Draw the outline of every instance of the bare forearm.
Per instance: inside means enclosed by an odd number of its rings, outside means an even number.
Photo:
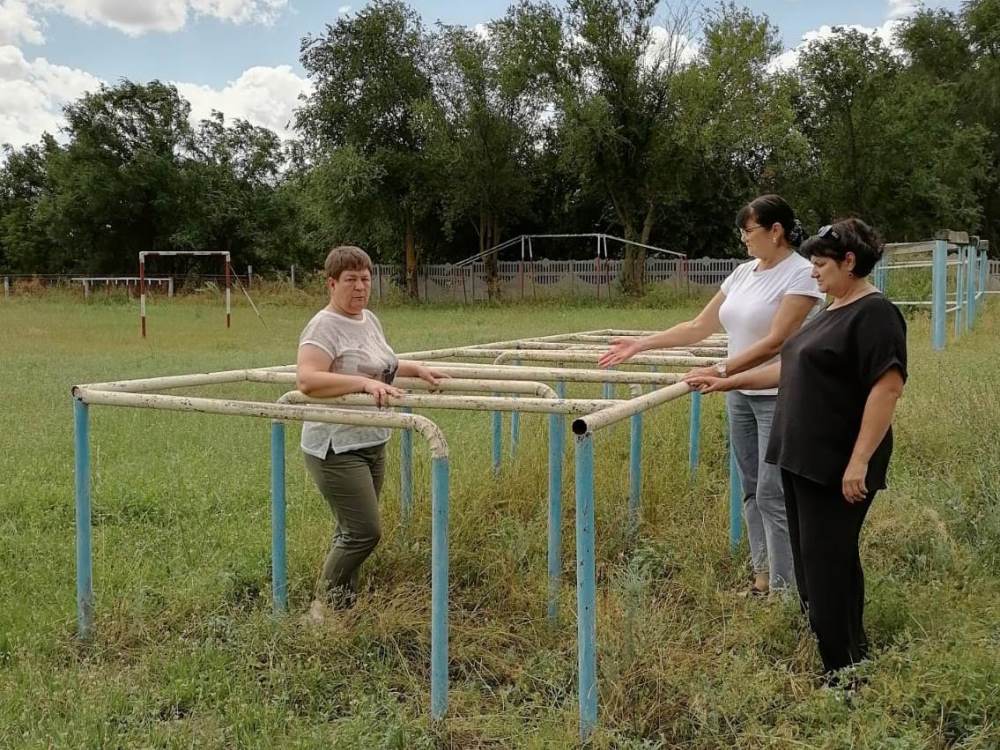
[[[900,394],[895,389],[875,386],[869,394],[863,414],[861,427],[852,452],[852,459],[867,463],[884,438],[890,426],[893,417],[896,404]]]
[[[684,346],[699,342],[716,331],[710,326],[696,320],[681,323],[661,332],[639,339],[641,350],[662,349]]]
[[[369,379],[363,376],[329,372],[315,371],[307,371],[298,373],[297,382],[297,387],[299,391],[308,396],[316,398],[331,398],[348,394],[362,392]]]
[[[750,347],[726,360],[727,374],[741,373],[752,370],[772,359],[779,354],[783,342],[769,336],[766,336],[756,342]]]
[[[419,377],[418,369],[419,365],[415,362],[407,360],[398,360],[397,376],[404,377]]]
[[[780,379],[780,361],[769,365],[744,371],[726,378],[727,385],[730,386],[729,390],[761,390],[777,387]]]

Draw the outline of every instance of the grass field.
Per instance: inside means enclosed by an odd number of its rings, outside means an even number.
[[[416,452],[416,520],[406,532],[399,524],[395,439],[390,445],[383,543],[365,567],[363,600],[353,611],[320,630],[300,622],[331,532],[329,512],[309,481],[297,451],[298,428],[288,429],[289,618],[274,620],[269,605],[268,421],[98,407],[91,409],[97,635],[90,645],[75,640],[72,414],[69,388],[73,383],[290,363],[299,329],[323,300],[262,300],[266,328],[242,305],[225,331],[218,301],[156,301],[150,311],[150,338],[138,338],[135,306],[101,298],[89,303],[56,295],[0,302],[0,747],[542,748],[577,744],[576,649],[571,462],[567,462],[564,526],[564,583],[560,625],[545,623],[545,417],[524,416],[520,448],[495,482],[489,474],[488,415],[435,412],[452,452],[450,713],[443,725],[429,722],[429,566],[428,459],[421,445]],[[719,399],[705,402],[702,469],[694,483],[687,476],[687,404],[668,405],[646,419],[643,522],[638,543],[626,536],[627,426],[598,435],[597,454],[600,718],[595,748],[1000,748],[1000,312],[995,301],[973,334],[933,354],[925,318],[910,321],[911,376],[899,413],[891,488],[880,495],[863,532],[873,659],[861,667],[869,681],[852,700],[819,685],[816,647],[793,603],[744,600],[733,593],[747,581],[747,565],[728,552],[723,421]],[[689,315],[697,300],[662,309],[630,307],[387,308],[379,311],[390,341],[401,350],[613,326],[657,329]],[[275,398],[278,387],[202,388],[201,393]]]

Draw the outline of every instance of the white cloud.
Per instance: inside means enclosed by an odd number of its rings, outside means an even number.
[[[39,142],[43,132],[49,132],[61,139],[59,131],[66,122],[62,112],[63,106],[76,100],[87,91],[96,91],[101,83],[100,79],[84,71],[51,63],[43,58],[27,60],[21,50],[12,45],[1,45],[0,50],[0,125],[0,144],[8,143],[16,147]],[[199,84],[179,82],[175,83],[180,94],[191,103],[193,124],[210,116],[213,109],[223,112],[228,121],[239,118],[275,131],[282,139],[294,136],[290,126],[295,108],[299,105],[299,94],[309,92],[309,81],[296,75],[289,66],[266,67],[258,66],[247,69],[238,79],[219,90]]]
[[[28,61],[16,46],[0,46],[0,101],[4,102],[0,114],[0,143],[8,143],[16,147],[38,142],[45,131],[56,134],[63,123],[62,107],[78,98],[86,91],[96,90],[101,83],[99,79],[84,71],[50,63],[44,57]]]
[[[0,0],[0,45],[17,44],[22,41],[32,44],[42,44],[44,40],[40,22],[30,14],[27,3],[22,0]]]
[[[282,139],[294,136],[290,126],[295,108],[300,105],[298,95],[309,92],[309,84],[307,80],[296,75],[288,65],[273,67],[256,66],[248,69],[236,80],[219,90],[204,85],[180,82],[176,83],[179,93],[192,104],[191,118],[193,123],[208,118],[213,109],[223,112],[228,120],[239,118],[275,131]]]
[[[681,66],[687,65],[696,59],[699,53],[699,47],[696,41],[683,34],[676,34],[661,26],[651,26],[650,31],[650,43],[644,55],[644,64],[648,67],[653,67],[659,64],[669,65],[674,61]]]
[[[337,11],[338,15],[345,15],[351,12],[352,6],[348,5],[344,5],[339,7]]]
[[[921,6],[919,0],[886,0],[886,19],[879,27],[869,27],[858,25],[847,25],[842,28],[852,29],[880,39],[889,49],[898,54],[899,50],[895,42],[895,33],[905,18],[919,10]],[[800,54],[810,42],[831,36],[834,29],[829,25],[823,25],[818,29],[807,31],[802,37],[802,41],[794,49],[786,50],[770,62],[769,68],[772,72],[790,70],[797,65]]]
[[[23,4],[28,4],[38,11],[47,12],[59,12],[87,23],[107,26],[132,36],[138,36],[151,32],[176,32],[185,26],[190,14],[214,18],[238,24],[272,22],[288,4],[288,0],[26,0],[14,0]]]
[[[888,11],[888,19],[894,19],[903,18],[919,10],[920,4],[914,0],[887,0],[889,8]]]

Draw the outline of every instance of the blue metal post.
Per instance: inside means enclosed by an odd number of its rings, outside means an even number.
[[[431,598],[431,716],[433,720],[440,720],[446,715],[448,700],[448,546],[450,488],[449,461],[446,456],[432,459],[432,559]]]
[[[638,529],[641,501],[642,474],[641,459],[641,453],[643,422],[642,412],[630,417],[630,469],[629,473],[630,485],[628,512],[629,520],[629,531],[634,532]]]
[[[700,451],[701,416],[702,394],[698,391],[691,391],[689,435],[689,474],[691,481],[695,478],[699,462]]]
[[[607,399],[614,399],[614,385],[607,382],[603,384],[602,398]]]
[[[575,456],[577,587],[578,647],[580,735],[582,741],[586,741],[596,726],[598,702],[596,652],[596,599],[594,476],[593,438],[589,434],[577,438]]]
[[[401,432],[401,455],[400,478],[401,485],[400,494],[402,523],[406,525],[411,517],[412,507],[412,430],[406,429]],[[412,413],[412,409],[405,407],[400,410],[407,414]]]
[[[972,330],[976,314],[976,289],[978,280],[977,257],[977,252],[975,247],[970,245],[962,251],[967,258],[966,289],[967,294],[966,303],[966,307],[965,328],[967,332]]]
[[[940,351],[945,348],[946,340],[946,316],[947,278],[947,243],[942,240],[937,240],[933,249],[932,284],[932,344],[934,350]]]
[[[491,412],[492,432],[492,465],[494,474],[498,474],[501,467],[502,453],[502,413],[498,411]]]
[[[558,381],[555,385],[556,392],[559,399],[566,399],[566,383],[563,381]]]
[[[964,290],[964,283],[966,267],[967,255],[964,247],[960,248],[957,256],[958,262],[956,266],[956,306],[954,322],[954,334],[957,340],[963,329],[963,312],[967,312],[966,303],[966,298]]]
[[[271,422],[271,491],[272,511],[271,516],[272,548],[272,588],[273,610],[276,615],[285,613],[287,609],[287,584],[285,466],[285,424],[276,420]]]
[[[79,638],[88,639],[93,635],[94,599],[92,577],[92,561],[91,490],[88,406],[78,399],[74,399],[75,490],[77,594],[78,624]]]
[[[986,250],[980,251],[980,264],[979,269],[980,273],[979,292],[981,294],[985,293],[988,289],[989,273],[989,258]]]
[[[558,618],[558,599],[562,566],[561,561],[561,510],[563,451],[565,424],[563,416],[558,414],[549,414],[549,465],[548,488],[549,492],[548,519],[548,600],[547,615],[550,623],[554,625]]]

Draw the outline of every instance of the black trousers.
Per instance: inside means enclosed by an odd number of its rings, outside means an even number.
[[[868,644],[863,626],[864,579],[859,552],[859,537],[862,524],[876,493],[870,492],[866,501],[850,504],[843,496],[840,488],[822,485],[782,469],[782,478],[797,587],[803,608],[807,612],[811,628],[816,636],[825,671],[831,672],[859,661],[867,656]]]

